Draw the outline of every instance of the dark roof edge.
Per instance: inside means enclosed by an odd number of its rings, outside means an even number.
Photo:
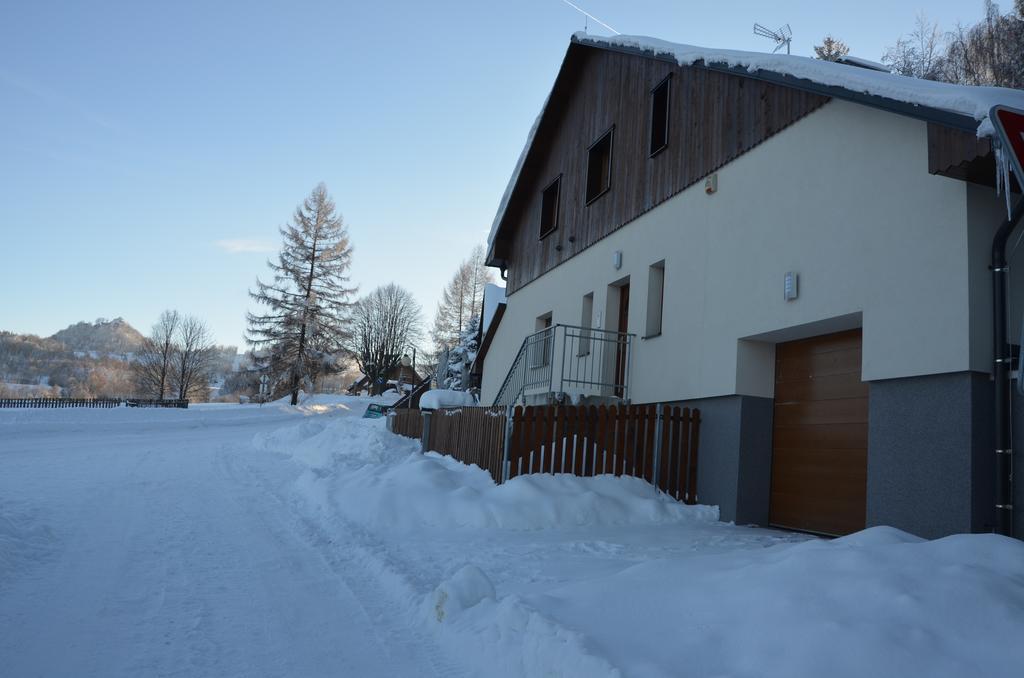
[[[825,85],[806,79],[764,70],[751,71],[742,66],[730,66],[724,63],[708,63],[700,60],[688,65],[714,71],[765,81],[816,94],[845,100],[924,121],[937,123],[975,133],[978,128],[978,121],[969,116],[931,107],[904,102],[880,96],[832,85]],[[673,55],[636,47],[603,44],[595,41],[581,40],[574,34],[570,42],[581,46],[640,56],[664,61],[679,65],[678,61]]]

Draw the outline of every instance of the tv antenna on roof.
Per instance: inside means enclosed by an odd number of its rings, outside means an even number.
[[[771,53],[777,53],[784,45],[788,56],[790,53],[790,46],[792,38],[792,32],[788,23],[778,30],[774,31],[756,22],[753,29],[754,34],[763,37],[769,38],[776,42],[776,46]]]
[[[620,35],[620,32],[619,32],[606,23],[602,21],[597,17],[587,12],[579,6],[568,0],[563,0],[561,1],[584,16],[586,21],[587,19],[591,19],[616,35]],[[585,23],[585,30],[590,27]]]

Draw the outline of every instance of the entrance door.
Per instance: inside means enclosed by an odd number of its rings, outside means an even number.
[[[618,287],[618,307],[617,330],[619,334],[616,346],[616,355],[615,378],[616,382],[615,395],[620,398],[624,396],[624,386],[626,382],[626,371],[628,366],[627,347],[625,336],[628,331],[628,322],[630,287],[628,282]]]
[[[770,520],[776,526],[831,535],[843,535],[863,529],[865,524],[868,417],[868,384],[861,381],[862,333],[858,330],[780,344],[776,348],[776,366]]]

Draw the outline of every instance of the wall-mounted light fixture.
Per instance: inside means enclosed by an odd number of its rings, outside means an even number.
[[[786,272],[784,278],[784,299],[787,301],[792,301],[797,299],[799,291],[798,289],[799,275],[795,272]]]
[[[718,189],[717,172],[707,177],[705,181],[705,194],[710,195],[716,193]]]
[[[612,263],[615,270],[619,270],[622,265],[622,251],[615,251],[613,255]]]

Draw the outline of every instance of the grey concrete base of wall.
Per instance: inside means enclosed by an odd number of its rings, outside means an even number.
[[[685,406],[699,408],[701,412],[701,423],[698,474],[698,501],[702,504],[719,506],[721,520],[744,524],[766,525],[768,521],[770,490],[773,399],[737,395],[696,400],[680,403]]]
[[[993,387],[988,374],[972,372],[957,373],[878,381],[870,383],[866,519],[867,526],[890,525],[925,538],[936,538],[956,533],[992,531],[995,478],[992,407]],[[745,524],[768,525],[770,504],[773,399],[744,396],[727,396],[679,403],[702,410],[698,488],[699,503],[719,506],[722,520]],[[1024,539],[1024,481],[1015,484],[1015,536]],[[1024,440],[1024,397],[1016,397],[1014,404],[1014,430],[1016,439]]]
[[[986,532],[992,530],[994,487],[994,468],[992,402],[992,383],[987,373],[963,372],[872,382],[870,386],[867,503],[867,526],[890,525],[926,538],[935,538],[962,532]]]

